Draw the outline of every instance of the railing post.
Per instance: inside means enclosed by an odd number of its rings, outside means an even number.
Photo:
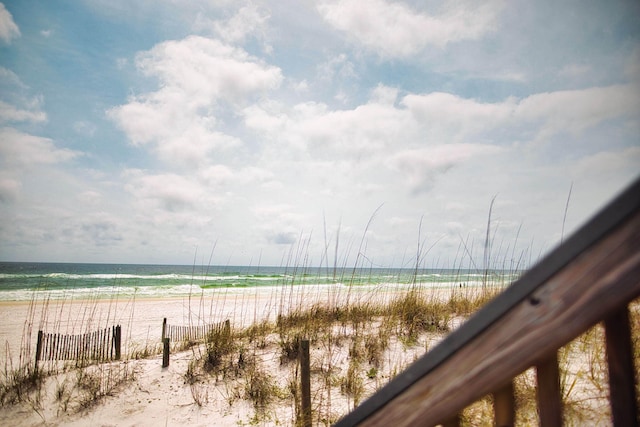
[[[494,401],[494,405],[495,427],[509,427],[514,425],[515,421],[515,404],[513,383],[510,382],[493,393]]]
[[[442,427],[460,427],[461,423],[461,419],[460,414],[455,414],[457,415],[447,420],[442,423]]]
[[[536,366],[538,407],[540,415],[540,427],[551,427],[562,426],[562,400],[561,395],[557,351]]]
[[[305,427],[311,427],[312,423],[311,397],[310,386],[310,365],[309,344],[309,340],[300,340],[300,361],[301,383],[301,403],[302,425]]]
[[[613,422],[614,426],[638,426],[638,411],[635,393],[635,386],[630,322],[628,310],[626,306],[614,312],[604,321],[605,329],[606,351],[608,363],[610,396],[610,400]]]

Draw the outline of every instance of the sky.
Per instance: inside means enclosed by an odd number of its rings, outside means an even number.
[[[457,267],[522,267],[531,264],[577,229],[640,175],[640,3],[636,1],[514,1],[266,0],[242,1],[114,0],[6,0],[0,4],[0,261],[248,265],[331,265]]]

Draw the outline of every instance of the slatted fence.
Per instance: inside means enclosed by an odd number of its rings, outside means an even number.
[[[177,325],[171,325],[167,323],[167,319],[164,317],[162,328],[162,339],[169,338],[171,342],[193,342],[204,341],[207,335],[208,335],[223,328],[230,330],[230,320],[226,320],[225,322],[221,322],[209,324],[187,326]]]
[[[47,333],[41,330],[38,333],[38,337],[36,351],[36,369],[39,361],[73,360],[78,361],[97,361],[120,360],[121,356],[121,326],[117,325],[87,333],[74,335],[54,333]]]

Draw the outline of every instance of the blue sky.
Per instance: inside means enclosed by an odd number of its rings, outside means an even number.
[[[23,0],[0,2],[0,261],[175,263],[207,262],[214,246],[212,264],[325,264],[327,258],[352,263],[361,251],[368,266],[411,265],[418,247],[424,248],[421,264],[434,267],[481,266],[489,208],[495,196],[491,219],[492,265],[509,267],[533,262],[561,240],[565,207],[570,192],[564,235],[576,229],[640,174],[640,4],[636,1],[491,1],[409,2],[378,0],[276,1],[40,1]]]

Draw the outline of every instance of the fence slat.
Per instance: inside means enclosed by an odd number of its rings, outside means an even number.
[[[60,344],[57,361],[58,360],[65,360],[65,351],[66,339],[67,335],[65,334],[61,334],[60,337]]]
[[[56,360],[58,355],[59,345],[59,341],[60,335],[56,333],[55,335],[54,333],[54,340],[53,338],[54,345],[52,353],[52,357],[51,360]]]
[[[49,347],[49,351],[48,360],[54,360],[55,356],[56,338],[56,334],[49,334],[48,338],[50,342],[48,343]]]
[[[56,355],[56,360],[60,360],[63,352],[64,336],[65,335],[59,334],[57,336]]]
[[[117,335],[116,354],[116,360],[120,360],[121,358],[121,346],[122,342],[121,337],[121,325],[118,325],[117,328]]]
[[[109,328],[105,328],[103,331],[103,337],[102,356],[102,360],[105,361],[109,359],[109,353],[108,353],[110,341]]]
[[[604,322],[605,326],[606,351],[607,355],[609,374],[610,401],[614,426],[638,426],[638,412],[635,394],[635,386],[630,324],[627,306],[612,313]]]
[[[103,329],[101,332],[101,336],[100,345],[101,346],[100,351],[100,356],[99,360],[104,362],[107,358],[106,359],[107,338],[107,329]]]
[[[47,360],[48,354],[47,338],[47,334],[43,332],[42,339],[42,345],[41,360]]]
[[[43,331],[39,330],[38,333],[36,351],[35,369],[37,372],[38,366],[38,361],[39,363],[41,357],[42,349]]]
[[[60,360],[64,360],[64,356],[65,344],[66,335],[60,334],[59,337],[59,344],[58,355],[57,359]]]

